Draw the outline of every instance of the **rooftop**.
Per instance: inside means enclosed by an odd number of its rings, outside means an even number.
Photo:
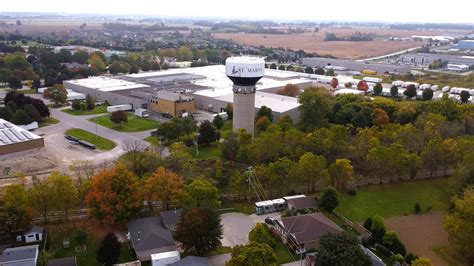
[[[128,230],[130,234],[130,238],[133,244],[134,248],[136,252],[175,245],[175,242],[172,236],[170,231],[164,227],[158,217],[150,217],[148,218],[138,219],[130,221],[127,226]]]
[[[0,119],[0,146],[18,143],[23,142],[25,142],[36,139],[40,139],[41,137],[18,126],[3,119]]]
[[[204,257],[190,256],[188,256],[174,263],[168,265],[171,266],[211,266],[210,260],[208,258]]]
[[[300,197],[287,199],[288,204],[290,204],[299,210],[304,209],[314,208],[316,206],[316,202],[314,198],[312,197],[308,197],[304,196],[306,197]]]
[[[255,95],[255,107],[260,108],[263,106],[269,107],[273,111],[282,113],[299,107],[298,99],[296,97],[292,97],[275,94],[257,91]],[[233,94],[228,94],[215,98],[217,99],[231,103],[233,102]]]
[[[101,91],[105,92],[122,90],[142,88],[146,88],[150,86],[143,84],[137,83],[120,79],[113,78],[101,76],[99,77],[94,77],[83,79],[65,81],[65,82],[76,85],[81,86],[87,87]]]
[[[170,225],[177,224],[180,220],[182,212],[182,209],[175,209],[177,210],[172,210],[164,211],[160,212],[161,219],[163,223],[165,226]]]
[[[29,260],[34,259],[38,257],[38,249],[39,245],[28,245],[30,246],[25,246],[10,248],[6,248],[3,253],[2,263],[3,262],[13,262],[23,260]]]
[[[295,237],[297,241],[301,244],[309,242],[318,241],[321,236],[327,233],[337,233],[342,231],[342,229],[321,212],[312,213],[304,215],[281,218],[284,228],[291,234]]]

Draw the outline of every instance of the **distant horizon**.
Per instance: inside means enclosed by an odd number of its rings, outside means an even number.
[[[74,8],[67,4],[73,1],[47,0],[16,0],[3,3],[0,7],[0,13],[42,13],[51,14],[113,16],[138,16],[158,18],[209,19],[226,20],[234,19],[243,20],[269,20],[277,22],[330,22],[395,23],[460,24],[474,24],[474,17],[471,12],[474,8],[472,1],[466,0],[454,0],[449,3],[424,0],[415,1],[407,0],[399,0],[394,4],[387,5],[376,0],[361,0],[356,2],[349,0],[339,0],[337,5],[327,2],[319,2],[307,0],[297,0],[290,3],[265,0],[258,1],[244,0],[226,3],[221,1],[203,0],[198,1],[186,0],[165,1],[159,0],[152,1],[146,0],[136,0],[132,3],[118,0],[82,0],[74,3]],[[233,4],[231,9],[229,4]]]
[[[80,17],[104,17],[119,18],[134,17],[142,19],[161,19],[192,20],[199,21],[197,20],[222,21],[238,20],[245,21],[266,21],[278,23],[324,23],[359,24],[368,24],[372,23],[377,24],[423,24],[434,25],[441,24],[464,25],[472,25],[474,28],[474,22],[435,22],[413,21],[392,21],[370,20],[328,20],[330,19],[322,20],[298,19],[288,19],[254,18],[237,17],[201,16],[189,16],[150,14],[125,14],[89,13],[79,13],[57,12],[34,12],[0,11],[0,15],[12,15],[28,16],[29,14],[33,15],[56,15],[65,17],[69,15]]]

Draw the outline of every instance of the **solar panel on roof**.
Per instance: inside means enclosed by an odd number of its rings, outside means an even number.
[[[34,139],[33,138],[29,132],[27,131],[23,131],[21,132],[26,138],[30,139]]]
[[[6,130],[3,131],[4,133],[8,138],[11,142],[18,142],[18,140],[10,131]]]
[[[14,128],[10,128],[9,130],[21,141],[23,141],[27,139]]]

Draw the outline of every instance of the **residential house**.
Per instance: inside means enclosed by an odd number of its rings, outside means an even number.
[[[38,249],[39,245],[31,245],[27,246],[23,246],[5,249],[0,262],[0,266],[36,266],[38,258],[39,253]]]
[[[132,242],[137,258],[141,261],[147,261],[151,260],[151,254],[166,252],[176,250],[175,245],[175,241],[170,231],[165,227],[163,225],[158,217],[150,217],[130,221],[127,226],[129,232],[128,237]]]
[[[205,257],[189,256],[186,257],[178,261],[171,264],[168,265],[170,266],[210,266],[212,265],[209,259]]]
[[[161,220],[163,225],[169,230],[173,233],[176,232],[176,227],[180,220],[181,219],[182,209],[177,209],[173,210],[165,211],[160,212]]]
[[[277,228],[284,237],[285,244],[292,244],[295,242],[299,247],[307,250],[318,247],[320,237],[327,233],[338,233],[343,231],[341,228],[321,212],[316,212],[316,213],[282,218]]]
[[[288,210],[297,210],[312,209],[316,208],[316,202],[314,198],[312,197],[302,196],[304,197],[300,197],[287,199],[287,202]]]

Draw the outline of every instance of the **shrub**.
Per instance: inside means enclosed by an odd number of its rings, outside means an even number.
[[[363,224],[363,227],[368,230],[371,231],[373,222],[372,217],[367,217]]]
[[[76,110],[80,110],[81,108],[81,102],[78,100],[76,99],[72,101],[72,109]]]
[[[421,211],[421,207],[419,203],[417,201],[414,205],[414,210],[415,214],[419,214]]]
[[[400,263],[404,262],[404,256],[400,254],[396,254],[395,256],[395,260]]]
[[[253,242],[262,243],[268,244],[270,247],[275,248],[278,244],[275,238],[274,238],[267,225],[260,223],[259,223],[250,231],[249,236],[249,241]]]
[[[386,229],[384,223],[383,217],[379,216],[380,215],[376,215],[372,217],[372,227],[370,231],[371,231],[374,238],[377,242],[382,242],[383,236],[385,235]]]
[[[391,257],[391,251],[389,249],[382,245],[378,244],[376,244],[376,250],[383,255],[387,257]]]
[[[87,241],[88,236],[87,232],[81,229],[77,229],[74,235],[74,239],[78,246],[79,245],[85,245]]]
[[[328,212],[331,212],[338,206],[339,202],[337,192],[334,188],[330,187],[327,187],[321,196],[318,201],[318,206]]]
[[[385,246],[393,252],[397,254],[400,254],[405,255],[406,253],[406,249],[402,242],[400,240],[397,233],[394,231],[387,231],[383,237],[383,241],[382,242],[384,246]]]
[[[405,261],[407,264],[411,264],[412,262],[413,261],[417,259],[418,257],[415,255],[411,253],[408,253],[405,257]]]

